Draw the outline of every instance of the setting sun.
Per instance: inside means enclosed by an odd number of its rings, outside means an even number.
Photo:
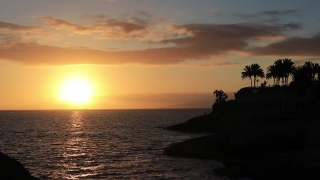
[[[87,103],[90,99],[92,95],[92,91],[90,83],[83,79],[79,78],[73,78],[66,81],[62,84],[60,93],[59,95],[61,100],[64,100],[70,102],[68,103],[77,104],[82,104]]]

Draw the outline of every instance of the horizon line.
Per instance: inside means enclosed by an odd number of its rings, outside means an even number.
[[[193,108],[126,108],[120,109],[122,108],[117,108],[111,109],[113,108],[106,109],[108,108],[94,109],[0,109],[0,112],[7,111],[80,111],[93,110],[97,111],[102,110],[180,110],[197,109],[211,109],[211,107],[204,107],[198,108],[200,107],[197,107]]]

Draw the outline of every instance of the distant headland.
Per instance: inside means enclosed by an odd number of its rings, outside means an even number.
[[[214,174],[235,178],[270,179],[313,179],[319,176],[317,171],[320,167],[320,91],[319,64],[308,61],[301,66],[297,66],[289,59],[278,59],[274,64],[269,66],[266,74],[258,64],[246,65],[240,77],[251,81],[250,87],[241,88],[235,95],[235,99],[227,101],[227,95],[221,90],[213,91],[217,101],[213,104],[211,113],[190,119],[186,122],[168,127],[165,129],[185,132],[202,133],[211,133],[211,135],[172,144],[164,149],[164,154],[172,156],[192,158],[211,159],[223,161],[225,168],[214,169]],[[259,78],[273,79],[273,84],[268,86],[265,80],[259,85]]]

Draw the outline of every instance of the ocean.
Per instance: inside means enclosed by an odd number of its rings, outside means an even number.
[[[213,175],[212,170],[216,167],[220,167],[221,163],[215,161],[172,157],[163,155],[163,149],[170,144],[192,138],[201,136],[201,134],[190,134],[165,130],[163,127],[183,122],[195,116],[210,112],[210,109],[176,109],[172,110],[60,110],[38,111],[0,111],[0,151],[18,160],[29,170],[32,175],[41,179],[211,179],[216,180],[225,179]]]

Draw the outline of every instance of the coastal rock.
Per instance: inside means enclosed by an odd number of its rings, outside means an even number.
[[[25,180],[36,180],[38,179],[30,175],[30,173],[24,167],[20,162],[0,152],[0,179],[4,179]]]
[[[298,87],[299,84],[292,84],[287,87],[281,87],[241,88],[235,95],[235,100],[219,103],[214,103],[212,107],[212,112],[205,116],[201,116],[193,118],[184,123],[169,127],[166,129],[187,132],[208,132],[213,134],[207,136],[189,140],[182,142],[173,144],[164,149],[164,154],[181,157],[221,160],[225,167],[213,170],[218,175],[227,176],[234,179],[242,178],[246,178],[266,180],[282,180],[319,179],[318,171],[320,168],[320,110],[319,82],[313,82],[313,86],[308,86]]]
[[[236,128],[223,129],[215,132],[211,135],[188,140],[183,142],[175,143],[164,149],[164,154],[180,157],[208,159],[222,160],[225,168],[216,169],[215,172],[218,175],[227,176],[234,179],[245,177],[256,179],[311,179],[316,176],[320,167],[320,134],[318,130],[320,127],[320,123],[315,122],[311,123],[299,124],[287,122],[277,122],[279,123],[266,124],[253,126],[249,125]]]
[[[286,152],[278,154],[266,156],[261,158],[255,159],[252,164],[251,168],[248,172],[252,178],[257,179],[277,179],[281,180],[286,179],[294,180],[307,179],[318,179],[319,175],[318,171],[320,166],[320,152],[318,147],[313,149],[309,149],[294,151]]]
[[[213,130],[214,124],[211,124],[215,121],[211,121],[212,117],[212,115],[210,114],[208,115],[204,115],[196,117],[195,117],[184,123],[179,124],[168,127],[165,129],[171,130],[184,132],[203,133],[208,133],[213,132]]]

